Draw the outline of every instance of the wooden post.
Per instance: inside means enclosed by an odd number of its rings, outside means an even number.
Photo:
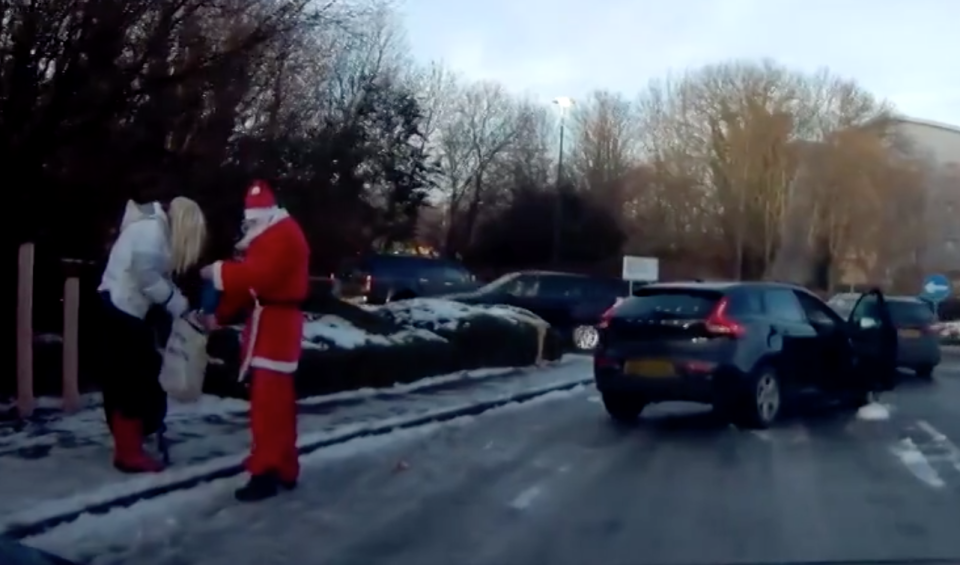
[[[79,307],[80,299],[80,290],[79,279],[74,276],[66,276],[64,287],[63,310],[62,376],[62,391],[63,409],[68,412],[73,412],[79,409],[80,405],[78,374]]]
[[[35,252],[34,243],[25,243],[20,246],[18,254],[18,287],[17,320],[17,395],[18,414],[22,419],[32,416],[35,404],[33,382],[33,328],[32,324],[33,306],[33,283]]]

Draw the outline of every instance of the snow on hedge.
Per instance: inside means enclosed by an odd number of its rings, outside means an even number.
[[[938,325],[939,333],[942,338],[960,338],[960,321],[950,321],[948,322],[944,322]]]
[[[304,324],[303,347],[311,349],[353,349],[371,345],[386,346],[426,340],[433,341],[447,341],[442,337],[429,331],[413,327],[404,329],[392,334],[384,335],[371,333],[357,327],[347,320],[341,317],[332,315],[308,316]]]
[[[313,350],[352,349],[368,346],[384,346],[397,345],[418,341],[447,341],[436,331],[454,331],[465,321],[480,315],[494,315],[514,323],[547,324],[543,319],[529,311],[507,305],[468,305],[444,299],[417,298],[393,302],[380,306],[363,306],[364,310],[384,317],[403,327],[400,331],[387,335],[372,333],[358,327],[342,317],[334,315],[305,314],[303,341],[303,348]],[[239,332],[243,328],[236,325],[235,330]]]
[[[371,310],[386,316],[397,323],[407,326],[433,331],[455,331],[465,320],[482,315],[498,316],[516,324],[524,323],[537,325],[546,323],[543,319],[528,310],[506,305],[469,305],[450,300],[437,298],[415,298],[393,302]]]

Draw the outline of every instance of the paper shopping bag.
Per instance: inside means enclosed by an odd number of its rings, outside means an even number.
[[[207,336],[202,330],[183,318],[178,318],[173,323],[171,333],[164,350],[162,367],[160,375],[160,384],[170,397],[177,401],[185,403],[197,401],[202,395],[203,385],[207,361]]]

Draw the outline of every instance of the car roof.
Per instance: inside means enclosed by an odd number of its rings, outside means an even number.
[[[655,283],[641,287],[644,291],[648,290],[665,289],[683,289],[725,292],[739,288],[754,289],[760,289],[767,288],[771,289],[778,288],[792,290],[800,290],[812,295],[809,290],[797,284],[769,281],[675,281],[671,282]]]
[[[521,271],[517,271],[516,274],[525,275],[545,276],[550,277],[562,277],[593,280],[618,281],[627,282],[619,278],[607,276],[557,271],[543,270],[525,270]]]
[[[373,261],[380,261],[403,262],[405,261],[423,263],[436,263],[453,264],[458,263],[454,260],[449,258],[424,256],[409,254],[395,254],[383,253],[381,254],[368,254],[358,258],[359,260],[364,261],[372,260]]]
[[[929,303],[915,296],[903,295],[895,295],[893,296],[885,296],[885,299],[892,302],[907,303],[911,303],[925,306]]]

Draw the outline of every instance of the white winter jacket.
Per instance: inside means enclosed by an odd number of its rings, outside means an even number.
[[[138,318],[144,318],[152,305],[162,305],[174,318],[183,315],[189,308],[187,300],[171,280],[172,265],[168,219],[161,206],[157,203],[138,205],[130,201],[122,221],[119,235],[110,252],[107,264],[98,291],[109,293],[112,302],[118,309]]]

